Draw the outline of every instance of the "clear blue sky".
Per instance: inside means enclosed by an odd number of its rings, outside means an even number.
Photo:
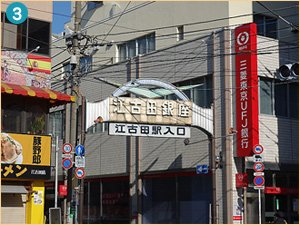
[[[69,1],[53,1],[53,16],[52,29],[52,33],[57,34],[62,33],[60,32],[64,31],[64,24],[69,21],[70,21],[71,9],[71,2]]]

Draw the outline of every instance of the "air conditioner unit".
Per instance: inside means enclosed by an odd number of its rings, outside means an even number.
[[[294,63],[292,64],[285,64],[279,67],[279,69],[277,71],[277,78],[281,80],[282,81],[296,79],[298,79],[299,73],[299,65],[298,63]]]

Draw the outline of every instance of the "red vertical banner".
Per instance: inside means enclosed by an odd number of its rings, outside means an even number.
[[[236,54],[235,58],[236,70],[236,119],[237,141],[237,147],[236,156],[239,157],[252,156],[253,152],[252,150],[255,145],[259,143],[258,104],[258,84],[257,61],[257,29],[255,23],[241,25],[235,29],[235,52]]]

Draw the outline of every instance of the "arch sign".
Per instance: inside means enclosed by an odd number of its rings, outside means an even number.
[[[138,79],[129,82],[121,86],[113,92],[112,96],[99,103],[87,103],[86,110],[87,111],[86,122],[87,128],[93,125],[96,118],[99,121],[110,122],[109,129],[109,135],[141,136],[185,138],[190,138],[190,126],[196,126],[205,132],[211,134],[213,133],[213,118],[212,109],[204,109],[191,102],[188,97],[184,94],[182,90],[186,90],[203,84],[190,85],[178,88],[171,84],[157,80]],[[175,94],[179,100],[160,99],[162,97],[170,94]],[[138,98],[120,97],[126,93],[131,93],[141,97]],[[108,81],[103,81],[107,83]]]

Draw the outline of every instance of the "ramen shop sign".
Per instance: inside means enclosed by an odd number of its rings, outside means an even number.
[[[236,70],[236,119],[237,139],[237,157],[253,156],[252,148],[259,143],[258,122],[258,86],[257,63],[257,42],[256,23],[251,23],[240,26],[235,29],[235,50],[236,54],[235,58]]]
[[[189,101],[178,101],[172,100],[152,99],[136,98],[116,97],[111,97],[109,101],[110,101],[109,109],[110,121],[117,122],[133,123],[156,124],[179,125],[191,125],[192,121],[192,103]]]

